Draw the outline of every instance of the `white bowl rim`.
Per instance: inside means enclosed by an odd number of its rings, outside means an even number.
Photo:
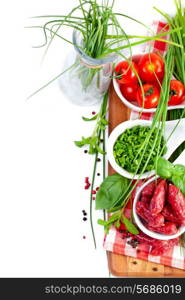
[[[115,142],[117,139],[126,129],[134,127],[139,125],[144,126],[149,126],[151,125],[151,121],[149,120],[143,120],[137,119],[139,120],[129,120],[121,123],[116,127],[114,129],[110,135],[108,139],[107,148],[107,156],[110,163],[114,170],[121,175],[127,178],[132,179],[145,179],[150,177],[154,175],[155,173],[155,171],[151,171],[140,174],[134,175],[134,174],[127,171],[118,165],[114,157],[113,153],[113,149]]]
[[[137,190],[133,203],[133,212],[134,220],[139,229],[147,235],[153,238],[160,240],[169,240],[177,238],[185,232],[185,227],[184,225],[180,226],[180,227],[177,233],[173,235],[167,235],[154,232],[151,231],[144,226],[139,217],[136,211],[136,204],[138,201],[140,197],[142,190],[150,183],[160,177],[158,176],[154,176],[147,181]]]

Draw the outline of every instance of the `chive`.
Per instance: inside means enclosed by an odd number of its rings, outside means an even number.
[[[170,35],[171,41],[177,43],[182,46],[180,47],[174,47],[174,76],[179,80],[185,85],[185,8],[182,7],[182,2],[179,0],[174,0],[175,5],[176,9],[176,15],[173,17],[155,8],[159,13],[165,17],[171,28],[171,29],[180,28],[181,28],[181,30],[176,32],[172,32]],[[168,113],[167,120],[173,120],[180,119],[185,117],[185,109],[178,109],[174,110],[170,110]],[[170,158],[171,162],[175,161],[178,156],[184,151],[185,147],[185,142],[178,147],[178,148]]]

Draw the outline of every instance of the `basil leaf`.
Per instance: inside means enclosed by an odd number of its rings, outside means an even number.
[[[125,217],[123,215],[122,220],[126,227],[129,232],[135,235],[139,234],[139,232],[135,225],[129,220]]]
[[[117,203],[122,195],[123,195],[129,184],[129,179],[126,178],[118,174],[114,174],[112,175],[107,177],[100,186],[100,188],[98,191],[96,198],[96,208],[97,210],[102,209],[108,209],[113,208],[115,204],[120,205],[120,203]]]
[[[172,176],[171,180],[175,186],[177,186],[184,195],[185,193],[185,173],[184,176],[176,175]]]
[[[118,205],[120,206],[116,206],[112,208],[108,209],[107,213],[108,211],[108,213],[115,212],[121,209],[122,207],[122,205]]]
[[[161,157],[160,157],[157,162],[157,174],[161,177],[167,179],[171,177],[172,176],[173,164],[172,164],[167,160]]]
[[[82,117],[83,120],[86,121],[93,121],[97,119],[98,118],[98,114],[96,115],[91,118]]]
[[[177,164],[178,165],[175,165],[173,170],[173,174],[176,175],[178,174],[178,176],[184,175],[185,173],[185,166]]]

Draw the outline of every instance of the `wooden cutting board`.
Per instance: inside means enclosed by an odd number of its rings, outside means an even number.
[[[171,267],[167,267],[163,265],[150,262],[130,257],[120,255],[109,252],[107,252],[108,262],[110,273],[115,276],[120,277],[181,277],[185,278],[185,271]],[[128,120],[130,115],[130,111],[122,102],[116,94],[114,90],[113,86],[111,86],[109,96],[109,135],[116,126],[124,121]],[[114,169],[109,164],[108,171],[109,175],[115,173]]]

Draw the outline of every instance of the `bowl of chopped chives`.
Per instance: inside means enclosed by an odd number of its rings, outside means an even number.
[[[165,140],[162,135],[160,138],[160,128],[154,128],[151,132],[151,121],[141,120],[137,120],[133,121],[127,121],[120,124],[114,129],[110,136],[108,140],[108,144],[107,151],[108,159],[111,165],[116,172],[125,177],[132,179],[141,179],[148,178],[155,174],[155,163],[157,158],[159,154],[163,156],[166,151]]]

